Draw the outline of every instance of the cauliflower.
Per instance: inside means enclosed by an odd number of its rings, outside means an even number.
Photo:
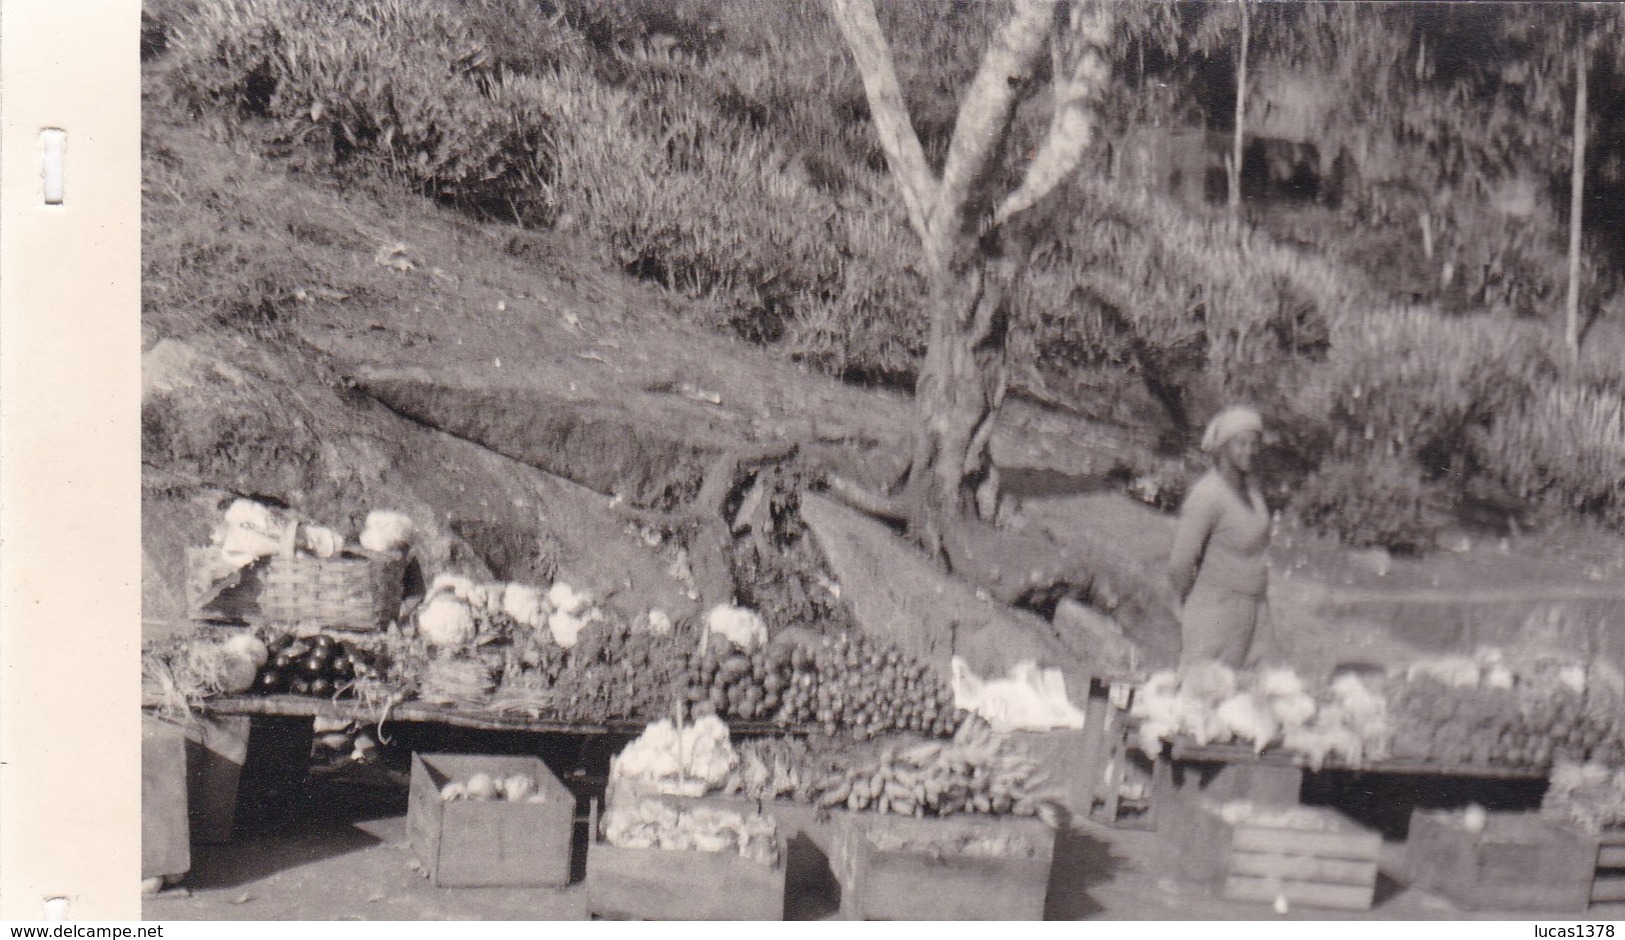
[[[586,593],[578,592],[565,582],[556,582],[550,587],[547,597],[549,604],[556,611],[575,616],[581,615],[592,603],[592,598]]]
[[[249,499],[235,499],[224,514],[225,523],[230,526],[252,529],[270,535],[279,534],[283,527],[273,510],[264,504]]]
[[[758,648],[766,643],[767,635],[765,624],[755,612],[744,608],[719,604],[706,615],[706,627],[709,632],[721,634],[737,647],[747,651]]]
[[[361,546],[369,552],[382,553],[404,550],[410,546],[415,528],[410,518],[404,514],[392,511],[373,511],[367,515],[359,540]]]
[[[575,646],[579,634],[587,625],[590,620],[556,609],[548,618],[547,623],[549,631],[555,643],[568,650]]]
[[[1514,685],[1514,673],[1504,665],[1496,664],[1489,667],[1484,677],[1483,681],[1486,688],[1492,689],[1511,690]]]
[[[301,547],[321,558],[330,558],[338,554],[343,548],[344,540],[338,533],[329,528],[321,526],[301,526],[299,533]]]
[[[1316,714],[1317,706],[1314,698],[1306,693],[1300,693],[1273,698],[1269,705],[1271,713],[1278,722],[1285,728],[1299,727],[1308,724]]]
[[[1133,702],[1132,714],[1138,717],[1167,722],[1171,722],[1177,707],[1179,692],[1179,678],[1176,672],[1165,670],[1152,674],[1141,687]]]
[[[1256,751],[1261,752],[1272,742],[1280,730],[1280,725],[1266,704],[1253,694],[1242,693],[1232,696],[1220,705],[1216,714],[1225,731],[1237,738],[1252,743]]]
[[[673,630],[673,624],[669,616],[663,610],[656,608],[649,611],[647,615],[647,620],[649,632],[655,635],[667,635]]]
[[[464,576],[442,573],[435,577],[427,593],[428,598],[432,599],[439,595],[449,595],[461,600],[467,600],[475,587],[473,580]]]
[[[467,604],[455,597],[442,594],[433,598],[418,613],[418,628],[420,633],[429,644],[446,649],[463,646],[474,640],[476,628],[473,612]]]
[[[1264,694],[1274,697],[1287,697],[1305,694],[1305,686],[1300,677],[1291,668],[1273,668],[1262,671],[1258,678],[1258,687]]]
[[[1138,746],[1142,753],[1149,757],[1154,758],[1161,753],[1163,740],[1173,735],[1177,729],[1171,724],[1162,723],[1155,721],[1146,721],[1141,724],[1138,730]]]
[[[517,583],[509,583],[504,589],[501,601],[501,608],[510,617],[520,623],[538,630],[548,627],[548,613],[541,594],[537,588]]]
[[[489,613],[502,609],[502,602],[506,587],[504,583],[480,583],[472,586],[469,590],[466,599],[472,608],[481,613]]]
[[[708,716],[678,731],[668,719],[653,723],[611,762],[611,780],[630,780],[652,785],[660,792],[698,796],[721,785],[739,761],[730,743],[726,725],[714,716]]]
[[[1220,663],[1201,663],[1185,670],[1182,675],[1181,691],[1186,694],[1207,704],[1215,706],[1226,700],[1236,693],[1237,681],[1234,671]]]

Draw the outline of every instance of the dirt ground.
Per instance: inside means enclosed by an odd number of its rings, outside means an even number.
[[[144,903],[144,920],[577,920],[590,916],[578,859],[576,880],[564,889],[436,889],[425,879],[407,839],[403,794],[383,792],[362,796],[332,792],[317,804],[326,809],[277,830],[245,834],[229,845],[194,847],[192,871],[182,885]],[[1050,920],[1491,920],[1552,918],[1532,911],[1460,911],[1443,899],[1403,886],[1404,844],[1385,842],[1375,907],[1368,912],[1345,912],[1295,906],[1280,914],[1265,905],[1227,901],[1175,875],[1173,852],[1154,832],[1085,823],[1058,836],[1046,915]],[[833,899],[793,884],[785,905],[790,919],[827,919],[835,917]],[[1625,918],[1625,905],[1598,906],[1585,915],[1587,921]]]

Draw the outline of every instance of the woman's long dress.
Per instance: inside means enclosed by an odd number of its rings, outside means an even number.
[[[1271,639],[1266,600],[1268,574],[1266,557],[1271,525],[1270,514],[1256,486],[1250,489],[1245,501],[1216,471],[1209,471],[1191,488],[1182,508],[1169,567],[1177,583],[1190,583],[1190,571],[1195,571],[1194,583],[1181,612],[1183,646],[1180,665],[1217,661],[1233,668],[1255,664],[1265,655]]]

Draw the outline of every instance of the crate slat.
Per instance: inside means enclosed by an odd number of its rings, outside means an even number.
[[[1228,899],[1270,903],[1283,896],[1291,903],[1342,910],[1367,910],[1373,905],[1375,885],[1328,884],[1322,882],[1261,877],[1237,874],[1227,877],[1224,888],[1224,896]]]
[[[1237,850],[1230,855],[1230,870],[1232,874],[1365,886],[1373,885],[1378,871],[1377,860],[1334,859],[1314,856],[1251,852]]]
[[[1366,860],[1375,858],[1380,848],[1381,836],[1374,832],[1318,832],[1269,827],[1244,825],[1236,828],[1232,845],[1236,850],[1289,854],[1312,855],[1323,857]]]
[[[1625,843],[1616,845],[1602,845],[1599,849],[1598,868],[1625,868]]]
[[[1625,901],[1625,875],[1611,876],[1599,875],[1593,883],[1590,898],[1592,903],[1618,902]]]

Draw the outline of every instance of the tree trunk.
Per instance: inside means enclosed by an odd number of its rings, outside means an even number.
[[[1566,317],[1565,342],[1570,356],[1577,359],[1579,350],[1579,306],[1584,178],[1587,112],[1587,57],[1583,46],[1576,51],[1576,90],[1573,131],[1569,257],[1569,270]]]
[[[1233,214],[1240,211],[1241,199],[1241,179],[1244,141],[1247,70],[1250,33],[1247,4],[1244,0],[1239,6],[1240,18],[1240,50],[1238,60],[1236,102],[1232,152],[1229,170],[1229,207]]]
[[[962,269],[934,274],[929,294],[931,321],[930,342],[915,391],[919,428],[905,494],[913,535],[928,554],[944,559],[945,529],[966,515],[990,517],[996,509],[998,479],[991,453],[991,440],[995,418],[1006,394],[1009,373],[1006,355],[1007,317],[1003,307],[1004,285],[994,263],[979,257]]]

